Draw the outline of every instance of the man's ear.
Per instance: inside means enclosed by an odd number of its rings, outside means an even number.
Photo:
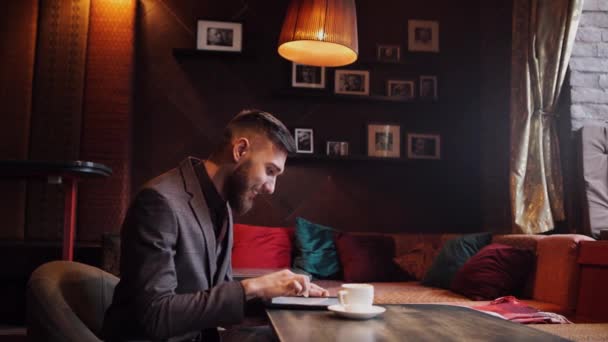
[[[233,143],[233,148],[232,152],[233,154],[233,158],[235,162],[239,162],[243,156],[244,157],[250,150],[250,146],[251,148],[250,142],[247,138],[243,137],[239,137],[241,138],[236,139],[234,145]]]

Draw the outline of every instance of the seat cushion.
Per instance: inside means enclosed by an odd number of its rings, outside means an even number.
[[[299,217],[296,218],[295,241],[295,257],[293,267],[307,272],[318,278],[333,278],[338,277],[341,269],[338,255],[334,239],[336,232],[333,228],[314,223]]]
[[[343,280],[346,282],[370,282],[397,281],[411,279],[393,261],[394,252],[395,248],[393,239],[388,236],[369,236],[344,233],[339,235],[336,242],[343,274]]]
[[[423,285],[449,289],[453,278],[456,273],[465,262],[482,248],[490,243],[492,238],[491,233],[479,233],[477,234],[469,234],[458,238],[452,239],[446,242],[422,281]]]
[[[233,268],[290,268],[292,259],[292,240],[294,233],[294,228],[256,226],[240,224],[234,224],[234,243],[232,251],[232,264]]]
[[[533,252],[529,250],[521,249],[501,244],[494,243],[487,246],[482,249],[468,260],[457,272],[452,282],[451,288],[454,292],[462,294],[474,300],[492,300],[499,297],[511,295],[518,296],[523,292],[525,280],[533,269],[535,262],[535,256]]]
[[[422,280],[426,272],[431,266],[439,251],[440,250],[431,244],[419,243],[415,247],[403,254],[399,255],[394,258],[395,263],[405,272],[410,275],[416,280]]]
[[[432,303],[449,303],[453,302],[458,303],[474,302],[461,295],[455,293],[449,290],[424,286],[415,281],[408,281],[404,282],[373,282],[370,284],[374,285],[374,303],[382,305],[387,304],[409,304]],[[331,296],[336,296],[343,282],[331,280],[321,280],[314,282],[325,288],[329,291]]]

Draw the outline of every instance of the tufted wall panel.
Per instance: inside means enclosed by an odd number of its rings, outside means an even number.
[[[12,1],[3,4],[3,10],[5,14],[0,22],[0,76],[0,117],[2,121],[0,128],[0,159],[26,159],[28,155],[28,150],[32,93],[32,83],[34,64],[36,29],[37,25],[38,1],[34,0]],[[13,239],[23,239],[24,233],[26,186],[25,181],[0,181],[0,215],[2,222],[0,229],[0,238]]]
[[[82,108],[86,55],[86,47],[89,19],[90,0],[49,0],[40,2],[34,79],[29,158],[39,160],[77,160],[79,155],[82,115]],[[28,187],[26,236],[35,239],[56,239],[62,237],[63,221],[63,187],[37,182],[29,182]]]
[[[133,90],[136,0],[127,1],[94,1],[91,6],[90,26],[87,53],[86,83],[84,97],[83,131],[80,158],[102,163],[112,168],[114,174],[107,179],[82,182],[80,187],[77,240],[99,242],[102,232],[118,232],[128,204],[130,192],[131,124]]]

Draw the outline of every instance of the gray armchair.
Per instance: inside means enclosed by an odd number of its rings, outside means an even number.
[[[42,265],[33,272],[29,280],[27,288],[27,324],[29,341],[76,341],[81,342],[100,341],[100,334],[105,311],[111,302],[114,289],[118,281],[117,277],[98,268],[76,262],[60,261],[54,261]]]

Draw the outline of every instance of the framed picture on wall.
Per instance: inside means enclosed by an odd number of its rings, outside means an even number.
[[[400,134],[400,126],[391,124],[368,124],[367,127],[368,152],[368,156],[379,157],[383,157],[400,158],[400,147],[401,143]]]
[[[377,60],[380,62],[385,62],[394,63],[399,62],[400,58],[400,45],[377,45]]]
[[[309,128],[296,128],[294,133],[295,137],[296,147],[296,153],[314,153],[313,129]]]
[[[326,146],[326,152],[328,156],[347,156],[348,154],[348,146],[349,146],[348,142],[342,141],[327,141]]]
[[[440,151],[440,136],[435,134],[429,134],[407,133],[407,154],[408,158],[413,159],[440,159],[441,156]]]
[[[206,20],[197,20],[197,50],[204,50],[225,51],[234,52],[242,52],[242,24],[235,22],[212,21]]]
[[[439,21],[415,20],[408,20],[408,51],[435,52],[439,52]]]
[[[295,63],[292,63],[292,87],[303,88],[318,88],[320,89],[325,88],[325,67],[313,66]]]
[[[415,96],[414,87],[415,81],[399,80],[387,80],[387,96],[401,99],[406,100],[413,100]]]
[[[419,85],[420,93],[419,95],[421,100],[433,101],[438,100],[437,81],[437,76],[420,76],[420,83]]]
[[[363,70],[353,70],[339,69],[335,71],[335,85],[334,92],[337,94],[362,95],[369,95],[369,79],[370,75],[369,71]]]

